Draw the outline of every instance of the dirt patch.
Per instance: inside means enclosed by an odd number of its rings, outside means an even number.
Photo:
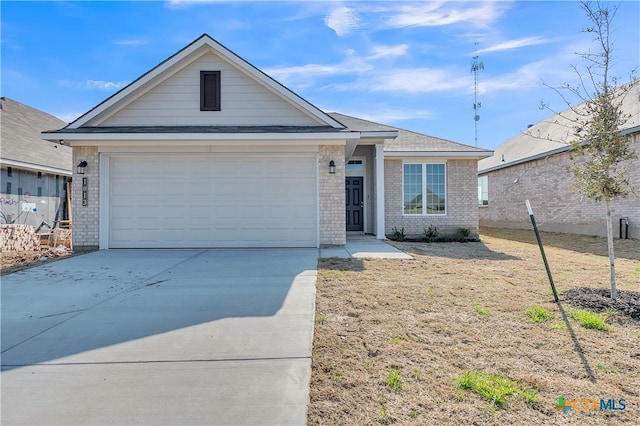
[[[542,235],[555,283],[562,297],[561,305],[555,304],[533,232],[509,231],[507,236],[494,232],[483,233],[480,243],[392,243],[397,247],[411,254],[415,260],[374,259],[326,259],[319,262],[309,425],[357,424],[463,424],[467,425],[512,424],[553,424],[564,425],[637,424],[640,393],[640,326],[634,321],[614,322],[609,332],[584,329],[565,313],[572,303],[580,303],[571,290],[587,287],[608,293],[609,273],[605,240],[578,236]],[[504,375],[524,389],[538,391],[538,401],[534,403],[511,397],[501,408],[458,386],[454,379],[473,369]],[[633,308],[640,279],[640,243],[618,244],[617,277],[621,297]],[[623,411],[570,412],[565,414],[555,407],[559,398],[626,399],[628,408]],[[553,317],[543,324],[534,324],[524,311],[537,304],[552,313]],[[390,386],[391,373],[397,375],[400,385]],[[575,290],[579,296],[588,292]]]
[[[604,312],[611,311],[615,312],[617,316],[627,317],[640,323],[640,293],[633,291],[618,291],[617,299],[614,302],[611,298],[610,289],[581,287],[568,290],[562,293],[562,298],[570,304],[576,307],[587,309],[597,312]]]
[[[69,250],[65,250],[53,248],[44,248],[40,250],[30,251],[17,251],[1,252],[0,254],[1,264],[0,275],[5,275],[39,265],[58,260],[73,254]]]

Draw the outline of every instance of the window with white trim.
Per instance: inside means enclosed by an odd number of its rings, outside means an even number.
[[[446,215],[446,165],[443,163],[405,163],[403,166],[403,213],[407,215]]]
[[[488,195],[488,175],[478,176],[478,202],[479,206],[486,206],[489,204]]]

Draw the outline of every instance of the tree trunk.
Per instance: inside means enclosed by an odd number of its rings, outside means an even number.
[[[610,266],[611,299],[615,301],[617,298],[616,280],[615,273],[615,258],[614,254],[613,233],[612,229],[611,206],[611,201],[607,198],[605,198],[606,212],[606,220],[607,234],[608,250]]]

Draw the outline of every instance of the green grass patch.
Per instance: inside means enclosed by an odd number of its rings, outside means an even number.
[[[387,376],[384,380],[383,383],[398,392],[402,389],[402,381],[400,373],[400,370],[396,368],[391,367],[387,369]]]
[[[455,381],[463,388],[471,391],[492,402],[497,405],[503,405],[506,401],[507,397],[514,396],[521,398],[526,402],[537,402],[537,391],[528,391],[519,387],[517,383],[500,375],[487,373],[477,370],[472,370],[461,376],[455,378]]]
[[[320,315],[315,317],[315,324],[322,325],[326,323],[327,321],[327,317],[323,315]]]
[[[596,366],[597,369],[604,372],[616,374],[620,374],[621,372],[621,370],[619,368],[615,367],[611,367],[604,364],[598,363]]]
[[[606,331],[611,328],[605,321],[605,315],[596,313],[588,310],[580,309],[571,309],[569,312],[571,317],[581,325],[586,328],[598,330],[602,331]]]
[[[391,344],[396,345],[400,344],[402,341],[402,339],[398,337],[395,337],[390,340],[390,342]]]
[[[557,330],[566,330],[567,328],[566,324],[564,323],[555,323],[551,325],[551,328]]]
[[[488,309],[483,307],[477,303],[474,303],[473,305],[475,312],[479,315],[490,315],[491,313],[492,312]]]
[[[526,310],[525,312],[534,323],[544,323],[552,318],[554,314],[547,310],[543,307],[538,305],[534,305]]]

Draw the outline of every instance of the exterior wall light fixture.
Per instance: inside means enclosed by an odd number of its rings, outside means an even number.
[[[77,166],[77,174],[85,174],[85,168],[86,168],[88,164],[86,160],[82,160]]]
[[[331,174],[335,174],[336,168],[335,163],[332,159],[329,163],[329,173]]]

